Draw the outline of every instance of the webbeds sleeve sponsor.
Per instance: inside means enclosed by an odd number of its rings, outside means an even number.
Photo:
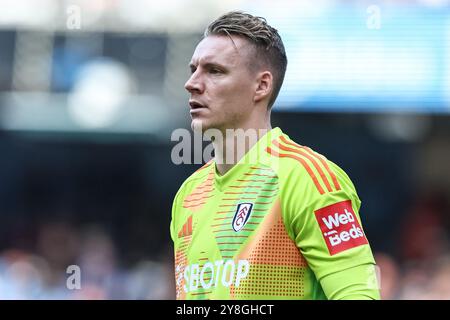
[[[367,239],[358,220],[353,210],[351,200],[346,200],[322,208],[315,211],[316,218],[329,251],[330,255],[334,255],[346,250],[368,243]]]

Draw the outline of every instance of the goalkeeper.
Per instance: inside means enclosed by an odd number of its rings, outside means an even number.
[[[270,113],[283,81],[287,65],[287,60],[283,43],[277,31],[262,18],[239,12],[229,12],[211,23],[196,48],[190,63],[191,75],[184,86],[190,94],[189,104],[193,130],[200,130],[204,133],[215,132],[211,137],[214,150],[214,158],[193,174],[183,183],[174,199],[170,229],[175,250],[176,299],[380,299],[375,272],[375,261],[359,216],[361,202],[350,179],[342,169],[319,153],[292,140],[279,127],[271,128]],[[236,143],[244,137],[245,143]]]

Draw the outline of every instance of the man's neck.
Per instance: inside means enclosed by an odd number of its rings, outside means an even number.
[[[222,134],[223,139],[214,139],[212,142],[214,148],[216,167],[219,174],[223,175],[226,173],[239,162],[242,158],[266,133],[272,129],[270,123],[256,127],[233,129],[226,129]]]

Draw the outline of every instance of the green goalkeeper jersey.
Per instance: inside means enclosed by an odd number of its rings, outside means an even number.
[[[352,272],[341,273],[338,278],[344,288],[356,278],[370,289],[373,278],[375,262],[360,220],[359,211],[361,203],[350,179],[341,168],[318,153],[293,141],[278,128],[274,128],[261,138],[243,157],[239,162],[223,175],[218,174],[213,159],[188,178],[180,188],[174,199],[170,230],[175,252],[176,299],[325,299],[331,297],[323,283],[334,274],[347,270]],[[379,298],[377,290],[368,290],[368,298]]]

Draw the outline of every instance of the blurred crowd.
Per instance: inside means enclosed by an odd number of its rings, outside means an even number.
[[[57,222],[46,224],[39,230],[36,243],[36,248],[33,252],[11,248],[3,251],[0,256],[0,300],[7,299],[162,299],[171,299],[173,295],[172,282],[172,266],[170,261],[163,261],[141,260],[130,266],[122,265],[112,240],[105,231],[98,227],[89,227],[80,231],[65,223]]]
[[[383,253],[376,253],[375,257],[381,272],[381,295],[383,300],[446,300],[450,299],[450,255],[449,253],[438,256],[431,260],[416,262],[418,261],[408,261],[400,263],[391,256]]]
[[[399,236],[398,246],[394,245],[399,253],[395,256],[380,252],[375,253],[375,257],[381,273],[381,291],[383,299],[416,300],[432,300],[450,299],[450,261],[449,238],[450,215],[448,198],[438,193],[423,193],[413,202],[402,224]]]

